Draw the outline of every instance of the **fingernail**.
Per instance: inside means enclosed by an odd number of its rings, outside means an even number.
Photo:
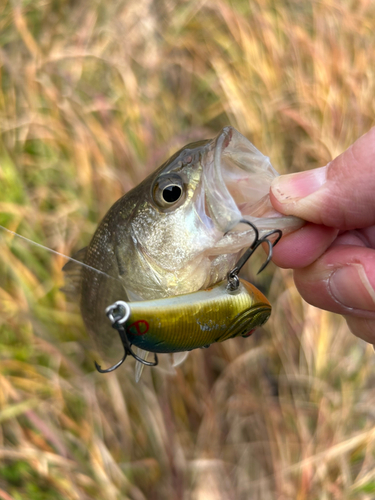
[[[364,268],[359,264],[354,264],[337,269],[331,276],[329,280],[329,285],[332,295],[338,302],[347,307],[364,310],[375,311],[375,290],[369,281]]]
[[[319,189],[326,181],[326,174],[327,166],[303,172],[279,176],[272,182],[271,189],[275,197],[282,203],[288,203],[310,195]]]

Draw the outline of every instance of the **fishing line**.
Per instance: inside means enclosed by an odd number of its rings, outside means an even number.
[[[0,229],[1,229],[11,234],[20,238],[29,243],[42,249],[64,258],[80,265],[105,276],[112,279],[116,279],[104,272],[92,267],[92,266],[86,264],[71,257],[69,257],[59,252],[49,248],[17,233],[1,225],[0,224]]]

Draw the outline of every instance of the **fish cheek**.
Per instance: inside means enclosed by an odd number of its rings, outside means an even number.
[[[149,202],[144,202],[134,214],[126,234],[119,236],[117,240],[115,252],[122,280],[127,291],[140,298],[147,299],[171,296],[198,290],[204,283],[209,272],[210,262],[206,256],[208,249],[215,243],[202,222],[194,207],[193,194],[190,186],[185,203],[175,210],[166,213],[156,208]]]
[[[207,257],[201,256],[201,258],[193,259],[180,269],[168,271],[159,267],[150,261],[141,252],[134,255],[133,265],[136,271],[121,278],[127,291],[139,298],[148,300],[157,298],[174,296],[192,292],[199,290],[203,286],[210,267],[210,261]]]

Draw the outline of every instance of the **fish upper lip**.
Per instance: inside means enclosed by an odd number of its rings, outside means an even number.
[[[269,188],[272,181],[278,174],[272,166],[268,157],[264,155],[245,137],[232,127],[228,126],[223,129],[218,136],[208,143],[206,151],[202,160],[203,166],[203,181],[206,200],[206,213],[212,220],[216,228],[225,233],[235,227],[242,219],[246,219],[260,226],[264,225],[264,230],[272,229],[272,220],[275,225],[275,219],[283,216],[274,210],[269,200]]]

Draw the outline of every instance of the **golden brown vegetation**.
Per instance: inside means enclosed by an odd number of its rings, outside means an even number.
[[[3,0],[0,6],[0,224],[68,255],[87,243],[99,220],[114,201],[190,139],[213,137],[223,125],[232,124],[268,155],[280,173],[324,165],[374,124],[375,102],[375,3],[370,0],[275,1],[193,0],[55,0]],[[93,354],[76,312],[61,293],[63,259],[1,233],[0,246],[0,500],[81,499],[131,500],[176,499],[212,500],[371,499],[375,497],[374,356],[372,349],[350,335],[342,319],[306,305],[296,292],[290,273],[269,267],[259,280],[251,274],[255,262],[248,265],[248,276],[267,291],[275,311],[266,328],[247,340],[237,339],[192,353],[174,377],[158,369],[146,369],[142,381],[135,385],[131,360],[111,376],[94,372]]]

